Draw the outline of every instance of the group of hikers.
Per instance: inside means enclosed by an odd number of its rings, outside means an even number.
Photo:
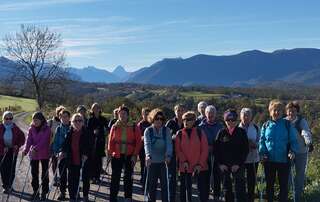
[[[203,101],[198,104],[198,117],[195,111],[187,111],[184,105],[179,104],[174,107],[175,118],[168,119],[160,108],[151,109],[143,108],[141,112],[143,119],[139,122],[134,122],[130,116],[130,109],[123,105],[114,110],[114,119],[109,120],[102,115],[101,107],[96,102],[92,105],[88,116],[86,106],[78,106],[74,115],[63,106],[58,107],[54,117],[47,121],[42,112],[35,112],[26,139],[24,134],[13,121],[13,113],[9,111],[4,112],[0,126],[0,168],[3,187],[3,193],[9,194],[14,191],[12,187],[15,177],[18,152],[22,150],[22,157],[29,155],[31,172],[33,193],[31,200],[45,201],[52,191],[52,185],[59,188],[58,200],[62,201],[67,200],[67,189],[70,201],[78,201],[82,191],[82,201],[89,201],[90,183],[101,185],[100,175],[107,171],[103,162],[104,156],[108,156],[106,166],[112,166],[109,201],[116,202],[119,193],[122,170],[124,170],[123,180],[124,184],[124,197],[126,201],[132,201],[133,187],[133,171],[138,158],[140,162],[141,176],[140,183],[144,192],[144,201],[155,202],[158,184],[160,179],[161,200],[165,202],[175,202],[179,193],[179,202],[191,202],[193,193],[193,181],[197,181],[198,198],[203,202],[208,201],[211,193],[214,201],[224,200],[228,202],[236,201],[241,202],[253,202],[256,196],[257,172],[259,164],[263,165],[266,188],[266,198],[268,202],[275,201],[275,187],[277,175],[280,189],[279,201],[283,202],[288,201],[288,192],[291,185],[294,195],[295,201],[301,201],[304,185],[308,154],[312,149],[312,136],[307,121],[301,116],[299,103],[295,101],[289,103],[285,106],[280,100],[272,100],[268,107],[270,118],[259,128],[253,121],[253,111],[249,108],[239,109],[240,113],[233,109],[226,110],[222,116],[223,121],[218,120],[216,107]],[[41,164],[41,186],[39,182],[39,164]],[[28,172],[24,179],[23,194],[28,176]],[[52,172],[53,178],[49,183],[50,168]]]

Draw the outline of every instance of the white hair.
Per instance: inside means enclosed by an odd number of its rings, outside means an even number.
[[[202,101],[198,103],[198,109],[203,108],[201,107],[206,107],[209,105],[204,101]]]
[[[250,114],[248,115],[252,116],[252,110],[249,108],[242,108],[240,114],[241,116],[245,114]]]
[[[213,112],[215,115],[217,111],[215,107],[216,106],[211,105],[209,105],[205,108],[205,112],[206,114],[212,112]]]
[[[13,117],[13,112],[9,111],[6,111],[3,113],[2,120],[6,119],[4,118],[9,115],[9,116]]]

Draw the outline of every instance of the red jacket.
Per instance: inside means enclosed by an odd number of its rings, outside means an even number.
[[[189,169],[186,171],[191,174],[194,170],[195,166],[200,165],[201,167],[201,171],[203,171],[208,170],[208,166],[207,162],[208,158],[208,147],[207,138],[201,130],[201,139],[197,133],[197,129],[194,127],[192,130],[190,137],[188,136],[186,127],[177,132],[177,135],[175,141],[175,145],[177,158],[179,162],[179,171],[181,172],[185,172],[184,168],[183,167],[183,163],[186,162],[189,164]]]
[[[12,139],[12,143],[13,147],[17,145],[19,149],[23,144],[24,146],[25,140],[25,136],[24,134],[16,124],[13,124],[12,133],[13,135]],[[5,128],[3,124],[0,124],[0,155],[3,155],[4,153],[4,149],[5,145],[4,144],[4,140],[3,136],[5,131]],[[16,153],[20,150],[18,149],[17,151],[13,151]]]
[[[126,154],[124,154],[128,156],[131,155],[138,155],[142,145],[141,137],[141,133],[139,127],[138,127],[134,124],[135,125],[126,126],[126,131],[127,135],[126,139],[123,143],[121,139],[122,137],[122,130],[121,126],[118,125],[120,124],[115,123],[112,127],[110,132],[108,146],[108,154],[116,158],[120,158],[121,146],[121,144],[126,144],[127,149],[126,150]]]

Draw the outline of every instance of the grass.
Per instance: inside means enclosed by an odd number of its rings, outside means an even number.
[[[210,93],[205,93],[198,91],[191,91],[187,92],[182,92],[179,94],[185,97],[190,97],[202,99],[209,98],[219,98],[223,96],[225,94],[220,94],[216,93],[218,94]]]
[[[0,107],[1,109],[11,106],[9,107],[16,107],[20,109],[19,111],[31,112],[36,111],[37,105],[36,101],[33,99],[22,98],[9,96],[0,95]]]

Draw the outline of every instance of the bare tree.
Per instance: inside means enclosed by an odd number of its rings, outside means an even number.
[[[63,84],[63,82],[67,77],[68,73],[66,72],[65,63],[65,56],[64,51],[61,51],[62,36],[59,33],[51,31],[48,27],[44,27],[33,25],[21,25],[21,30],[13,34],[6,35],[4,39],[4,47],[8,57],[18,63],[13,73],[15,80],[19,80],[22,82],[26,81],[32,84],[35,96],[40,109],[42,109],[47,100],[46,96],[50,90],[54,89]]]

